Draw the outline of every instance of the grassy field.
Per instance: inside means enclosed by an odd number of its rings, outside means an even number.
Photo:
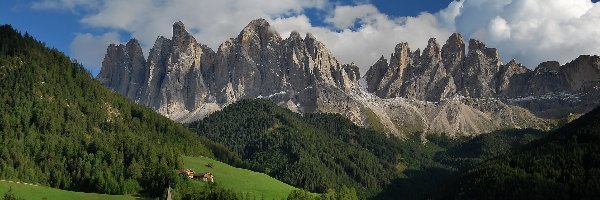
[[[244,169],[237,168],[227,165],[227,164],[203,157],[185,157],[184,155],[183,159],[185,167],[193,170],[196,172],[210,172],[214,174],[216,183],[227,189],[230,189],[238,193],[244,194],[248,194],[259,199],[263,198],[266,199],[285,199],[292,190],[297,190],[294,187],[277,180],[265,174],[259,173]],[[210,162],[212,168],[207,166]]]
[[[55,199],[66,200],[93,200],[132,199],[136,199],[136,197],[125,195],[111,195],[91,193],[75,192],[57,189],[44,186],[36,186],[27,184],[4,181],[0,181],[0,199],[11,187],[14,194],[19,198],[30,200],[39,200],[46,199],[51,200]]]
[[[247,194],[258,199],[285,199],[290,192],[298,189],[275,179],[265,174],[255,172],[248,170],[233,167],[221,162],[204,157],[189,157],[183,156],[185,168],[193,169],[196,172],[210,172],[214,174],[216,182],[223,187],[245,195]],[[44,186],[37,186],[21,183],[5,181],[0,181],[0,199],[11,187],[13,192],[17,197],[29,200],[39,200],[46,199],[51,200],[55,199],[68,200],[72,199],[77,200],[89,199],[93,200],[132,199],[141,199],[134,196],[128,195],[111,195],[68,191]],[[209,162],[212,167],[208,167]]]

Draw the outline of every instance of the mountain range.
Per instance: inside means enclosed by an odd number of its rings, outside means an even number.
[[[543,62],[533,71],[513,60],[506,64],[502,62],[497,49],[487,47],[482,42],[472,39],[465,45],[464,38],[459,34],[454,34],[441,46],[435,38],[429,40],[428,45],[424,50],[411,51],[407,43],[401,43],[397,45],[389,60],[383,56],[361,77],[358,66],[351,64],[344,64],[337,60],[329,50],[310,33],[303,37],[297,32],[293,32],[284,40],[264,18],[250,22],[237,36],[222,43],[216,52],[207,46],[200,43],[187,31],[183,23],[175,22],[172,39],[159,36],[146,59],[138,41],[132,38],[126,45],[109,45],[97,79],[106,86],[178,122],[190,122],[200,119],[234,102],[244,99],[266,98],[293,111],[301,113],[339,113],[358,125],[377,129],[402,137],[414,133],[444,133],[452,136],[481,134],[504,128],[525,128],[548,129],[556,126],[556,119],[587,112],[599,104],[597,100],[600,96],[600,57],[584,55],[562,66],[557,62]]]
[[[380,131],[389,131],[374,106],[386,106],[400,111],[403,102],[426,105],[418,108],[438,112],[434,109],[444,103],[449,112],[457,106],[487,111],[497,109],[486,105],[506,105],[515,110],[519,109],[531,116],[542,116],[548,113],[510,103],[509,99],[521,99],[533,102],[558,102],[556,108],[577,110],[572,106],[557,101],[558,95],[568,95],[582,99],[593,97],[594,81],[586,81],[595,71],[569,72],[575,69],[590,70],[585,63],[578,67],[572,62],[555,70],[555,78],[546,80],[550,86],[582,81],[580,89],[555,89],[561,91],[533,97],[501,96],[497,90],[488,97],[464,97],[460,88],[450,97],[442,96],[436,101],[402,92],[410,80],[397,83],[394,97],[379,97],[373,86],[367,85],[367,77],[358,80],[358,87],[343,88],[339,82],[323,82],[324,78],[317,78],[321,90],[316,102],[334,104],[321,99],[345,97],[357,103],[370,128],[362,128],[342,115],[321,113],[321,103],[314,112],[298,109],[293,112],[273,96],[259,96],[266,99],[241,98],[231,103],[218,102],[205,76],[197,83],[209,89],[201,104],[212,103],[217,106],[227,106],[200,120],[184,125],[175,122],[106,88],[82,66],[56,49],[50,49],[27,33],[21,34],[9,25],[1,25],[0,30],[0,90],[0,184],[0,193],[4,199],[37,198],[131,198],[160,197],[180,199],[278,199],[285,196],[289,199],[575,199],[594,199],[600,192],[600,158],[597,153],[600,149],[600,107],[581,116],[569,115],[561,128],[548,131],[529,129],[505,129],[470,137],[456,137],[450,134],[398,135],[405,138],[391,137]],[[181,168],[215,172],[216,183],[206,183],[177,175]],[[142,49],[114,45],[115,56],[132,57],[126,53]],[[160,75],[150,81],[141,76],[142,82],[156,82],[166,86],[157,93],[173,92]],[[180,52],[163,60],[168,63],[182,63]],[[406,68],[407,73],[423,66],[413,61]],[[136,63],[130,62],[129,66],[148,64],[142,55]],[[154,89],[144,86],[131,91],[135,94]],[[223,163],[264,173],[260,174],[242,169],[235,170]],[[535,79],[527,78],[524,85],[530,88]],[[113,195],[77,193],[71,191],[94,192]],[[179,81],[178,76],[171,76],[171,83]],[[166,75],[174,73],[172,68],[166,68]],[[528,71],[523,70],[532,77],[539,76]],[[454,79],[455,75],[446,75],[447,80]],[[286,185],[266,175],[274,177],[290,185]],[[566,78],[576,74],[586,77]],[[541,123],[557,123],[540,119]],[[573,100],[575,105],[586,105]]]

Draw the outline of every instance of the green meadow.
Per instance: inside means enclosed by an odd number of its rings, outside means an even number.
[[[215,177],[214,181],[224,188],[232,190],[237,193],[247,195],[261,199],[285,199],[291,191],[298,189],[296,188],[273,178],[265,174],[252,171],[246,169],[236,168],[221,162],[204,157],[188,157],[184,156],[183,159],[185,168],[191,169],[197,172],[211,172]]]
[[[66,200],[80,200],[84,199],[89,200],[110,200],[137,199],[141,199],[130,195],[111,195],[92,193],[75,192],[71,191],[62,190],[45,186],[41,186],[5,181],[0,181],[0,197],[2,196],[11,188],[16,197],[23,199],[30,200],[39,200],[46,199],[51,200],[55,199]]]

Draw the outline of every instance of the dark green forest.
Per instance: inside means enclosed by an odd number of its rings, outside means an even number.
[[[212,156],[211,152],[203,143],[208,143],[180,124],[175,123],[147,108],[135,104],[126,98],[114,93],[97,82],[82,66],[55,49],[49,49],[42,43],[27,34],[22,35],[8,25],[0,26],[0,178],[40,184],[70,190],[113,194],[136,193],[140,192],[153,196],[160,196],[175,177],[174,170],[181,165],[179,154]]]
[[[139,194],[156,197],[164,195],[165,189],[171,185],[176,196],[182,199],[253,199],[222,189],[219,185],[194,182],[177,176],[174,170],[182,166],[180,155],[211,157],[235,166],[266,173],[287,183],[322,195],[314,195],[304,191],[293,191],[288,199],[594,199],[600,195],[600,108],[591,112],[557,130],[545,132],[530,129],[520,130],[504,130],[469,138],[449,138],[443,134],[422,136],[418,134],[408,136],[404,139],[386,135],[376,130],[359,127],[340,115],[319,113],[301,115],[280,107],[267,100],[242,100],[201,120],[185,126],[174,122],[107,89],[98,82],[78,63],[55,49],[50,49],[29,35],[20,33],[5,24],[0,29],[0,178],[40,184],[68,190],[114,194]]]
[[[204,120],[190,124],[191,128],[197,130],[201,135],[224,145],[240,155],[244,161],[245,167],[268,174],[284,182],[316,192],[324,192],[328,189],[340,187],[344,185],[357,188],[364,193],[375,193],[399,174],[395,168],[400,159],[395,152],[393,146],[388,144],[398,140],[354,126],[348,126],[352,123],[338,116],[318,114],[303,117],[286,109],[279,107],[268,100],[243,100],[227,107],[222,111],[213,114]],[[330,123],[333,119],[337,123]]]
[[[289,184],[315,192],[324,192],[328,189],[338,189],[342,187],[355,187],[361,198],[390,199],[421,199],[430,197],[432,193],[437,192],[453,174],[490,158],[496,157],[544,136],[544,132],[533,130],[506,130],[471,138],[462,138],[454,139],[442,136],[431,135],[427,137],[428,142],[423,143],[419,134],[403,140],[373,130],[359,127],[340,115],[318,113],[301,115],[280,107],[267,100],[242,100],[202,120],[188,125],[203,136],[222,144],[237,154],[244,160],[236,165],[266,173]]]
[[[550,133],[548,137],[535,141],[516,151],[482,163],[473,168],[466,171],[449,183],[443,198],[448,199],[598,199],[600,195],[600,108],[597,108],[584,116]]]

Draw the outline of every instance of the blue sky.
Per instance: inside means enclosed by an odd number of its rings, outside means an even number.
[[[55,47],[83,63],[94,74],[98,73],[106,46],[110,43],[125,42],[132,37],[139,38],[146,54],[158,35],[170,36],[171,23],[181,20],[200,42],[215,49],[229,37],[234,37],[251,19],[266,18],[285,38],[293,29],[302,33],[311,32],[326,44],[341,61],[347,63],[356,62],[363,72],[382,55],[389,56],[398,42],[409,42],[412,49],[424,48],[429,37],[436,37],[442,44],[452,32],[460,32],[467,38],[475,38],[483,41],[490,46],[499,48],[504,60],[515,58],[532,68],[542,61],[555,60],[565,63],[582,54],[600,54],[600,29],[594,26],[600,19],[600,4],[590,0],[470,0],[457,1],[447,0],[351,0],[338,1],[318,0],[285,0],[277,1],[255,0],[223,0],[219,1],[201,0],[133,0],[127,1],[96,0],[1,0],[0,5],[0,24],[9,24],[23,32],[28,32],[51,47]]]

